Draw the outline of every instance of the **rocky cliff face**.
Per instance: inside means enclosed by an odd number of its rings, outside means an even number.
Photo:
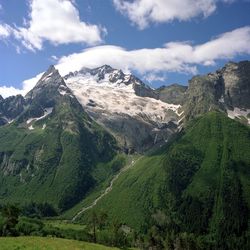
[[[155,90],[156,96],[157,96],[156,98],[164,102],[183,105],[183,104],[185,100],[185,93],[188,87],[186,86],[181,85],[177,84],[173,84],[168,86],[163,86]]]
[[[22,97],[24,96],[18,95],[16,96],[12,96],[5,99],[4,100],[1,96],[0,101],[0,126],[9,123],[24,111],[25,107],[28,103],[29,102]]]
[[[185,94],[184,111],[186,120],[189,120],[198,115],[217,109],[227,113],[230,118],[235,118],[241,120],[245,123],[250,124],[249,116],[250,112],[250,61],[244,61],[239,63],[233,63],[231,62],[227,64],[221,69],[213,73],[202,76],[195,76],[190,80],[188,89]]]
[[[232,63],[234,62],[229,63],[224,67],[217,73],[222,79],[224,90],[224,92],[221,97],[224,97],[225,103],[230,107],[240,107],[246,109],[250,109],[250,62],[248,61],[243,61],[239,63]]]

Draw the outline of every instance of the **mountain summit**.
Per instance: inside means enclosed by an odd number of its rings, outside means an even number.
[[[121,70],[115,69],[108,65],[103,65],[103,66],[91,69],[89,68],[83,68],[79,71],[71,72],[63,78],[67,81],[70,79],[78,78],[81,79],[89,77],[89,81],[95,82],[101,84],[109,84],[114,87],[118,87],[120,86],[127,85],[125,86],[131,85],[134,90],[136,94],[136,95],[144,97],[151,97],[156,98],[156,94],[152,88],[145,84],[138,78],[130,73],[126,74]]]
[[[33,89],[29,92],[27,94],[25,97],[27,99],[32,99],[39,96],[44,95],[46,95],[46,98],[52,98],[56,97],[53,95],[57,95],[66,90],[70,95],[70,92],[65,83],[58,70],[52,65],[48,68],[48,69],[42,76]]]
[[[88,114],[100,124],[107,128],[115,137],[121,146],[127,150],[135,150],[141,152],[157,143],[164,143],[173,133],[177,131],[179,125],[178,122],[180,114],[178,111],[181,106],[177,104],[167,103],[157,99],[157,92],[145,84],[132,74],[126,74],[119,70],[106,65],[93,69],[84,68],[78,72],[71,73],[64,77],[66,84],[71,90]]]

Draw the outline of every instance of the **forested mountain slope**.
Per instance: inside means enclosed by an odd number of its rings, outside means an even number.
[[[227,238],[242,236],[249,228],[248,222],[250,205],[250,129],[246,126],[228,118],[222,112],[211,112],[192,121],[182,133],[171,143],[159,151],[144,157],[137,162],[135,166],[121,176],[114,185],[113,190],[96,205],[96,211],[104,210],[111,218],[115,218],[138,230],[145,230],[148,226],[149,218],[159,210],[167,215],[169,231],[193,233],[199,235],[210,235],[214,240],[223,241]],[[84,215],[88,217],[88,212]]]

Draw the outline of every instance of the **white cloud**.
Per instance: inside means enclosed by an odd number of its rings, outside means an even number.
[[[207,66],[215,64],[217,60],[228,59],[232,59],[236,56],[241,54],[250,55],[250,26],[246,26],[220,35],[205,43],[197,45],[193,45],[187,42],[173,42],[167,43],[161,48],[147,49],[127,50],[121,47],[108,45],[104,46],[99,46],[87,49],[79,53],[76,53],[60,58],[57,63],[56,67],[63,76],[72,71],[80,70],[83,67],[94,68],[106,64],[110,65],[115,68],[121,69],[125,71],[135,71],[153,80],[158,80],[168,72],[174,72],[196,74],[198,65],[202,65]],[[28,90],[31,89],[41,76],[41,75],[24,82],[23,92],[27,93]],[[4,91],[0,89],[0,94]]]
[[[1,25],[0,23],[0,38],[6,38],[10,36],[11,34],[11,28],[7,25]]]
[[[52,55],[51,58],[51,60],[56,61],[58,61],[59,58],[55,55]]]
[[[222,2],[230,4],[238,0],[222,0]]]
[[[24,27],[12,27],[12,33],[16,39],[20,40],[26,48],[33,51],[42,49],[44,41],[48,41],[54,45],[73,43],[84,43],[88,45],[95,45],[102,42],[102,34],[106,33],[106,29],[96,25],[92,25],[85,22],[81,21],[78,11],[72,0],[31,0],[29,4],[30,11],[28,20],[24,20]]]
[[[75,53],[68,56],[65,56],[60,59],[57,65],[57,67],[62,75],[64,75],[71,71],[80,70],[83,66],[91,68],[97,67],[101,65],[107,64],[125,71],[135,70],[142,74],[152,71],[156,72],[161,71],[170,71],[187,72],[191,72],[195,73],[195,68],[191,66],[183,65],[179,60],[174,58],[174,55],[170,55],[172,53],[176,53],[170,48],[165,48],[145,49],[133,50],[129,51],[121,47],[109,45],[100,46],[87,49],[80,53]],[[169,54],[171,57],[168,57]]]
[[[149,74],[145,74],[145,76],[143,78],[144,80],[150,83],[155,81],[159,81],[162,82],[166,81],[167,77],[168,76],[163,75],[163,76],[156,73],[147,73]]]
[[[16,88],[12,86],[0,86],[0,95],[5,98],[10,96],[17,95],[19,94],[24,96],[25,95],[32,89],[41,77],[42,76],[42,72],[35,77],[31,79],[25,80],[22,85],[22,88],[20,89]]]
[[[240,54],[250,54],[250,26],[246,26],[223,34],[203,44],[195,45],[185,42],[171,42],[166,44],[161,48],[131,50],[129,51],[121,47],[108,45],[104,46],[99,46],[87,49],[80,53],[75,53],[61,58],[58,63],[57,67],[62,75],[64,75],[70,71],[80,70],[83,67],[89,67],[91,68],[106,64],[125,70],[135,70],[140,73],[143,74],[159,72],[178,72],[195,74],[197,72],[196,65],[202,65],[207,66],[215,64],[216,60],[225,59],[231,59]]]
[[[0,86],[0,95],[5,98],[11,96],[21,94],[23,94],[23,90],[19,89],[16,88],[11,86],[11,87],[4,86]]]
[[[152,0],[112,0],[117,10],[128,17],[131,21],[141,29],[145,28],[151,23],[159,23],[170,22],[174,20],[185,21],[189,20],[194,17],[201,16],[206,17],[212,14],[216,9],[217,2],[221,1],[229,3],[234,0]]]
[[[197,62],[208,63],[215,61],[213,60],[224,58],[222,59],[232,58],[238,54],[250,54],[250,25],[245,27],[241,28],[223,34],[218,37],[217,38],[206,43],[198,46],[196,46],[194,53],[194,57]]]
[[[24,95],[28,93],[36,84],[39,81],[42,76],[44,72],[41,73],[30,79],[23,81],[23,89],[22,87],[23,93]]]

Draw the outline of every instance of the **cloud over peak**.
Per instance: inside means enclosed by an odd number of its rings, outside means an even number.
[[[187,42],[172,42],[166,43],[163,47],[150,49],[145,48],[134,50],[127,50],[121,47],[108,45],[94,47],[81,52],[62,57],[58,62],[57,66],[62,75],[66,74],[70,71],[80,70],[83,67],[88,67],[92,68],[107,64],[119,69],[128,70],[134,70],[141,74],[168,72],[179,72],[183,73],[196,74],[198,65],[202,65],[207,66],[215,64],[217,60],[227,59],[231,59],[238,55],[245,54],[250,55],[250,26],[246,26],[229,32],[224,33],[203,44],[193,45]]]

